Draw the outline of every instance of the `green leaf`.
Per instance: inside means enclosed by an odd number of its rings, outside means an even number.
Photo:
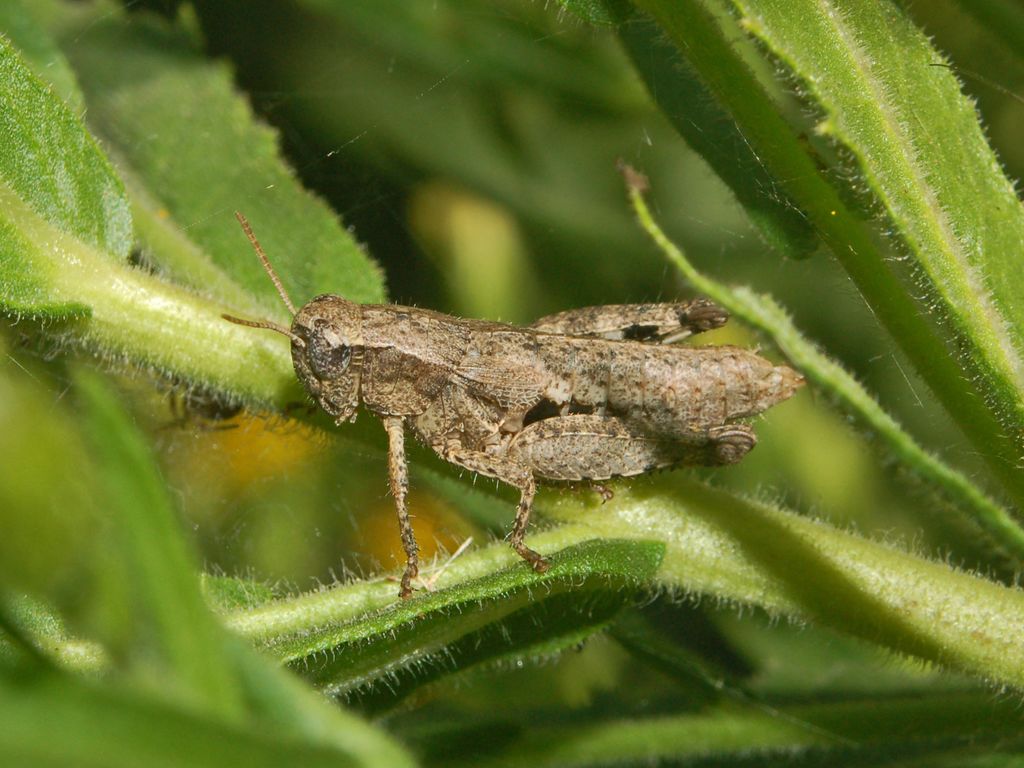
[[[743,605],[757,605],[772,614],[810,620],[901,653],[990,680],[1024,688],[1024,655],[1016,638],[1024,618],[1024,593],[765,504],[746,500],[675,475],[670,480],[638,479],[617,488],[615,498],[599,507],[564,498],[542,504],[546,514],[569,524],[532,536],[531,547],[549,553],[596,539],[612,545],[616,539],[663,542],[668,548],[654,581],[659,585]],[[394,582],[378,581],[353,584],[236,612],[227,617],[228,625],[245,636],[274,649],[286,659],[300,659],[350,640],[348,624],[368,616],[379,630],[410,619],[423,607],[442,606],[457,593],[437,592],[375,615],[396,600]],[[484,582],[497,598],[504,579],[520,579],[526,588],[534,578],[505,546],[498,545],[464,555],[450,565],[439,580],[439,586],[466,584],[494,573],[495,582]],[[518,565],[503,574],[495,573],[511,563]]]
[[[8,588],[55,600],[67,595],[81,580],[97,546],[101,514],[95,503],[94,469],[86,445],[70,421],[55,416],[54,399],[56,393],[39,386],[39,371],[15,367],[23,364],[11,357],[0,336],[0,467],[2,471],[0,496],[0,582]],[[77,468],[74,482],[64,481],[68,466]]]
[[[246,608],[254,608],[273,599],[275,595],[274,591],[266,585],[252,580],[222,576],[215,576],[204,573],[201,578],[201,585],[206,601],[217,609],[223,611]]]
[[[605,0],[559,0],[560,5],[586,22],[593,24],[612,24],[615,20],[614,15],[608,8]]]
[[[813,1],[735,0],[745,27],[767,45],[806,86],[809,94],[825,113],[817,129],[849,150],[874,197],[883,206],[892,235],[913,259],[915,268],[908,280],[908,291],[922,296],[921,302],[952,331],[966,375],[1000,419],[1020,458],[1024,449],[1024,301],[1024,279],[1019,258],[1024,236],[1024,209],[985,139],[975,109],[948,68],[931,66],[944,61],[897,5],[867,0],[837,5]],[[1014,461],[1000,473],[1018,487],[1020,474]]]
[[[663,554],[660,543],[597,541],[582,543],[552,555],[550,571],[539,576],[517,561],[510,567],[433,592],[422,593],[414,599],[395,603],[396,586],[391,582],[372,582],[334,590],[326,601],[321,593],[270,603],[251,610],[235,612],[228,619],[229,625],[260,641],[263,647],[333,694],[352,694],[366,706],[392,705],[415,687],[488,660],[549,654],[576,643],[606,625],[621,607],[635,601],[637,588],[650,582]],[[372,606],[389,604],[388,608],[372,610]],[[379,698],[382,689],[390,694]]]
[[[99,377],[82,373],[76,379],[88,438],[84,441],[73,426],[74,412],[39,396],[37,392],[0,375],[0,403],[21,419],[0,413],[0,449],[20,447],[19,484],[0,483],[0,516],[6,536],[0,538],[0,617],[10,622],[59,667],[130,683],[123,707],[103,700],[112,687],[77,696],[80,684],[69,676],[38,684],[57,695],[62,689],[76,704],[98,708],[96,718],[130,721],[141,711],[168,711],[164,725],[135,723],[149,739],[160,742],[184,722],[203,721],[215,732],[235,733],[240,745],[255,722],[275,733],[301,752],[320,748],[299,745],[300,740],[331,748],[363,765],[386,767],[411,765],[403,751],[365,722],[332,706],[288,674],[225,633],[200,596],[196,568],[162,482],[140,438]],[[36,755],[54,735],[35,730],[21,731],[13,743],[0,736],[0,763],[6,747]],[[70,611],[70,622],[78,637],[69,635],[60,616],[33,599],[6,599],[10,588],[24,588]],[[89,738],[70,727],[62,744],[81,761],[105,736]],[[36,690],[24,663],[12,670],[20,685]],[[267,597],[250,584],[245,584],[246,604]],[[62,577],[27,579],[26,574],[46,575],[47,568]],[[0,698],[9,693],[0,668]],[[0,656],[8,666],[7,651],[0,642]],[[114,739],[114,733],[101,727],[99,733]],[[26,448],[39,445],[38,455]]]
[[[67,105],[31,71],[9,41],[0,39],[0,200],[18,200],[20,206],[0,206],[0,304],[9,311],[55,316],[86,311],[73,297],[56,297],[48,287],[58,267],[46,258],[46,251],[26,235],[22,212],[37,217],[53,228],[67,234],[111,260],[124,260],[131,245],[131,220],[123,187],[89,133]]]
[[[141,237],[155,260],[178,280],[226,300],[236,300],[228,285],[232,281],[263,301],[267,309],[281,316],[281,302],[235,222],[233,211],[242,211],[249,219],[297,305],[321,293],[340,293],[355,301],[374,302],[384,299],[382,276],[325,204],[299,185],[292,170],[282,162],[275,132],[254,120],[247,102],[236,92],[227,66],[208,62],[192,34],[145,14],[135,15],[129,24],[121,11],[101,2],[81,10],[69,9],[54,21],[55,33],[77,73],[86,98],[90,128],[104,138],[128,183]],[[222,277],[210,283],[218,270]]]
[[[234,667],[244,688],[250,710],[259,720],[275,729],[279,728],[303,737],[312,744],[326,746],[337,750],[357,764],[369,768],[409,768],[415,763],[401,746],[377,728],[326,699],[290,673],[259,655],[238,641],[229,645],[234,652]]]
[[[613,637],[634,655],[670,675],[686,690],[688,700],[716,699],[727,686],[738,695],[737,681],[750,675],[753,671],[749,662],[739,655],[701,609],[662,597],[650,604],[623,612],[611,631]]]
[[[303,742],[279,728],[229,724],[171,706],[110,685],[84,683],[62,675],[49,674],[18,682],[0,677],[0,760],[6,765],[45,766],[85,765],[112,768],[136,766],[215,767],[242,765],[251,767],[373,765],[383,768],[389,763],[358,760],[336,748]],[[410,765],[406,760],[389,765]]]
[[[819,246],[819,238],[805,216],[777,184],[736,123],[701,78],[700,74],[664,35],[662,30],[649,18],[619,3],[581,3],[565,1],[563,5],[589,21],[594,22],[592,9],[605,24],[614,20],[619,38],[652,98],[684,140],[697,151],[732,191],[769,246],[787,256],[799,258],[809,256]]]
[[[35,76],[9,42],[0,40],[0,82],[4,83],[0,105],[0,132],[7,146],[0,156],[0,179],[35,212],[51,224],[118,260],[126,258],[131,245],[131,220],[123,187],[93,138],[85,131],[81,122],[55,93]]]
[[[51,605],[19,592],[17,581],[5,581],[5,587],[15,587],[0,603],[0,657],[5,667],[0,674],[16,676],[31,670],[36,672],[53,667],[79,673],[93,673],[107,669],[111,659],[96,641],[83,640],[69,632],[62,616],[57,614]],[[86,604],[80,587],[72,595],[77,600]],[[79,614],[92,607],[79,605]],[[32,590],[34,595],[45,594],[37,588]],[[83,568],[78,575],[90,575]]]
[[[560,723],[543,723],[501,739],[478,739],[476,753],[470,758],[459,756],[445,765],[566,767],[583,766],[713,765],[719,766],[782,765],[838,766],[888,763],[899,758],[949,759],[960,765],[971,754],[986,754],[1021,736],[1019,718],[1009,704],[995,704],[986,693],[971,692],[919,697],[844,699],[829,702],[787,703],[757,711],[714,709],[700,713],[612,719],[595,717]]]
[[[285,404],[303,398],[291,364],[286,342],[275,334],[254,332],[223,320],[224,307],[136,268],[109,263],[108,255],[52,227],[0,183],[0,204],[13,225],[10,229],[22,250],[14,255],[18,267],[31,269],[33,279],[46,278],[39,295],[47,306],[78,307],[85,318],[71,318],[51,328],[93,348],[153,368],[175,378],[253,402]],[[5,294],[8,302],[18,297]]]
[[[215,711],[228,715],[240,712],[240,693],[226,662],[221,631],[201,597],[198,584],[197,569],[181,535],[181,527],[171,507],[164,484],[140,435],[134,430],[109,390],[95,374],[78,373],[76,386],[84,401],[87,431],[101,479],[111,549],[102,577],[117,581],[107,587],[105,610],[111,613],[108,639],[113,641],[114,654],[129,654],[135,649],[145,648],[145,663],[157,662],[182,685],[186,694]],[[119,607],[111,599],[123,590],[125,605]]]
[[[253,214],[274,210],[287,215],[287,225],[277,231],[304,250],[301,269],[282,269],[302,294],[333,288],[359,299],[379,299],[384,295],[379,273],[354,245],[325,206],[302,189],[280,159],[271,132],[256,124],[222,68],[209,66],[181,34],[151,19],[128,27],[120,11],[103,5],[74,7],[50,3],[49,17],[68,37],[93,122],[101,125],[107,145],[120,160],[131,191],[131,202],[151,258],[179,280],[213,298],[205,298],[126,264],[131,225],[124,188],[79,120],[21,61],[5,40],[0,64],[10,85],[0,97],[8,99],[4,138],[14,150],[0,154],[0,302],[10,311],[84,316],[51,328],[91,347],[159,370],[171,378],[252,403],[285,405],[305,398],[293,374],[285,340],[227,323],[220,315],[226,310],[259,316],[282,311],[275,293],[231,214],[231,199],[253,200]],[[200,119],[208,119],[202,150],[174,143],[191,141]],[[213,105],[232,117],[226,121],[214,118]],[[225,217],[214,223],[207,214],[219,209]],[[167,206],[174,205],[182,218],[170,219]],[[132,60],[116,58],[131,50]]]
[[[1019,591],[762,503],[745,500],[675,474],[669,479],[635,479],[600,508],[564,498],[542,501],[545,513],[567,524],[532,536],[530,545],[545,554],[580,545],[577,556],[568,555],[564,566],[575,580],[591,572],[642,576],[657,563],[651,556],[664,544],[666,553],[650,583],[737,604],[758,606],[773,615],[813,621],[900,653],[993,681],[1024,689],[1024,653],[1017,638],[1024,618],[1024,593]],[[233,612],[226,617],[227,626],[288,660],[306,659],[314,667],[328,663],[314,656],[348,642],[370,639],[368,634],[388,633],[431,611],[446,612],[451,606],[493,599],[498,607],[513,587],[540,592],[535,585],[565,575],[554,569],[542,577],[528,571],[508,547],[500,544],[467,554],[450,564],[437,580],[438,591],[396,605],[396,583],[382,580],[355,583]],[[618,539],[644,543],[649,548],[632,551]],[[454,634],[459,635],[460,619],[452,619]]]
[[[638,141],[638,120],[647,128],[658,155],[673,168],[690,167],[692,155],[669,141],[672,131],[654,116],[613,39],[602,40],[578,23],[564,24],[543,6],[503,0],[500,13],[485,3],[474,13],[463,0],[442,0],[426,5],[398,0],[353,3],[334,0],[307,0],[296,6],[263,4],[259,21],[220,2],[196,5],[205,33],[218,40],[218,53],[230,54],[244,82],[253,83],[253,98],[304,138],[296,150],[307,158],[314,182],[368,226],[385,217],[381,258],[391,257],[391,277],[399,293],[422,295],[424,280],[437,280],[436,266],[408,261],[408,253],[424,250],[442,261],[444,253],[430,245],[427,230],[449,227],[420,204],[442,185],[457,198],[458,217],[484,208],[495,212],[516,251],[534,252],[527,289],[512,292],[510,320],[526,321],[554,308],[552,297],[569,285],[579,301],[594,301],[615,283],[623,296],[647,291],[662,269],[655,258],[638,259],[636,270],[623,274],[593,252],[635,248],[635,234],[616,194],[611,159]],[[392,225],[397,188],[411,192],[404,228]],[[579,126],[582,115],[589,130],[564,144],[551,139]],[[373,189],[347,176],[351,169],[376,175]],[[258,65],[267,49],[302,52]],[[471,244],[491,241],[475,233]],[[559,259],[541,258],[557,251]]]
[[[84,104],[83,96],[78,86],[76,77],[52,37],[43,29],[35,15],[39,6],[27,7],[23,0],[11,0],[0,5],[0,29],[18,49],[26,62],[41,79],[49,83],[75,114],[81,114]]]
[[[562,499],[544,507],[545,513],[595,536],[663,541],[668,546],[658,578],[660,584],[729,601],[760,606],[773,615],[786,615],[811,620],[902,653],[1024,689],[1024,650],[1016,639],[1024,618],[1024,592],[978,577],[765,504],[740,498],[676,475],[669,484],[659,479],[633,479],[627,488],[617,486],[615,498],[595,510]]]
[[[836,185],[834,175],[827,175],[801,135],[802,127],[791,127],[723,31],[703,0],[634,0],[633,4],[653,17],[736,123],[746,141],[778,185],[794,201],[852,279],[872,310],[913,364],[951,416],[1016,501],[1024,504],[1024,476],[1014,468],[1024,451],[1024,434],[1009,433],[998,417],[1006,414],[1005,388],[1001,396],[1004,405],[986,402],[986,397],[964,397],[963,365],[951,353],[948,331],[940,331],[912,297],[918,292],[916,286],[907,286],[897,274],[889,254],[881,248],[859,212],[845,202],[849,191]],[[793,30],[801,26],[801,14],[788,13],[789,5],[779,4],[777,9]],[[835,46],[837,38],[821,42]]]

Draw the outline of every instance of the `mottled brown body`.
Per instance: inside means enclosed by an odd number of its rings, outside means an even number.
[[[359,305],[332,294],[315,298],[296,312],[289,330],[271,323],[242,323],[274,329],[291,337],[295,372],[317,403],[340,423],[354,418],[360,404],[383,420],[389,439],[389,473],[407,559],[400,595],[408,596],[418,571],[418,553],[406,506],[408,483],[403,439],[407,428],[447,461],[518,487],[522,495],[509,543],[539,572],[547,568],[545,560],[523,541],[535,492],[535,478],[557,481],[603,480],[681,464],[714,465],[738,462],[757,442],[751,427],[740,422],[791,396],[803,379],[788,367],[775,365],[751,351],[727,346],[696,348],[670,346],[666,343],[725,324],[728,314],[705,299],[687,303],[591,307],[548,316],[528,328],[453,317],[427,310],[393,305]],[[274,275],[250,233],[269,273]]]

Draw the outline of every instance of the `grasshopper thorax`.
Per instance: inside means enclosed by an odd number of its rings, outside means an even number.
[[[291,351],[295,370],[306,389],[322,408],[339,422],[354,420],[359,401],[359,393],[363,356],[361,312],[359,305],[335,295],[326,294],[315,298],[300,308],[293,320],[291,327],[292,340]]]

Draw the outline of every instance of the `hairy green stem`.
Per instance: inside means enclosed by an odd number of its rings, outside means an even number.
[[[627,170],[628,195],[641,226],[680,273],[696,290],[708,296],[744,322],[768,336],[790,361],[812,382],[836,398],[843,407],[882,439],[893,454],[910,470],[923,480],[931,483],[951,500],[958,510],[987,532],[993,540],[1019,564],[1024,562],[1024,530],[1009,512],[991,499],[964,475],[925,449],[896,422],[850,373],[824,354],[798,331],[783,309],[768,296],[755,294],[746,287],[729,287],[699,272],[686,257],[681,248],[667,237],[652,215],[643,194],[642,181],[635,173]]]
[[[591,510],[565,499],[544,509],[555,518],[577,525],[585,525],[602,537],[656,539],[668,545],[658,582],[712,597],[756,605],[775,613],[811,620],[897,651],[1018,687],[1024,687],[1024,646],[1019,641],[1020,627],[1024,626],[1024,593],[831,527],[789,512],[676,477],[672,489],[664,490],[656,483],[636,482],[606,505]]]
[[[1017,687],[1024,687],[1024,646],[1020,645],[1018,628],[1024,625],[1024,593],[767,505],[743,500],[675,475],[672,489],[650,481],[635,481],[602,506],[585,505],[572,495],[546,501],[544,511],[565,524],[531,537],[531,545],[546,554],[593,539],[638,539],[664,542],[668,547],[655,583],[739,603],[758,606],[775,614],[815,621],[900,652]],[[277,638],[309,632],[325,625],[339,625],[396,603],[396,583],[380,580],[350,584],[234,612],[226,616],[227,625],[250,639],[272,646]],[[505,544],[498,544],[467,554],[450,564],[438,580],[436,588],[445,589],[521,563]]]
[[[287,341],[275,334],[234,325],[220,315],[228,308],[117,261],[48,224],[6,187],[0,183],[0,203],[6,215],[32,245],[33,251],[23,254],[49,282],[48,301],[82,306],[88,309],[87,316],[65,320],[60,329],[106,355],[152,368],[192,384],[204,384],[250,403],[284,408],[289,401],[304,399],[292,371]]]
[[[543,511],[563,524],[531,537],[529,545],[548,555],[590,541],[620,539],[662,542],[667,548],[651,586],[667,587],[730,602],[760,607],[773,614],[815,622],[911,656],[1006,685],[1024,689],[1024,647],[1019,640],[1019,628],[1024,625],[1024,593],[981,578],[762,503],[751,502],[676,474],[653,480],[637,480],[617,489],[615,498],[605,504],[581,502],[575,495],[543,496]],[[286,641],[394,610],[414,612],[419,599],[398,605],[396,581],[380,579],[347,584],[227,613],[223,618],[229,628],[271,650],[289,647]],[[522,578],[535,579],[507,545],[498,542],[452,561],[438,577],[433,589],[455,589],[507,568],[522,569]],[[77,659],[95,660],[94,654],[63,654],[64,663],[74,666]]]

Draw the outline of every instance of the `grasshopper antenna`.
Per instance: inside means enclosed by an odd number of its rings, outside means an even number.
[[[226,320],[235,324],[256,328],[272,330],[288,337],[299,346],[304,348],[306,345],[304,340],[299,336],[286,327],[277,323],[270,321],[259,321],[249,320],[226,314],[222,314],[221,317]]]
[[[255,236],[249,223],[242,213],[236,211],[235,215],[261,262],[266,272],[272,281],[280,297],[293,316],[296,314],[296,308],[287,293],[281,281],[269,261],[259,242]]]
[[[280,279],[273,268],[255,235],[247,219],[240,212],[236,211],[235,215],[277,291],[280,297],[293,316],[296,314],[296,310]],[[221,314],[224,319],[233,323],[249,327],[271,330],[286,336],[301,347],[305,347],[305,341],[286,327],[268,320],[258,321],[243,319],[227,314]]]

